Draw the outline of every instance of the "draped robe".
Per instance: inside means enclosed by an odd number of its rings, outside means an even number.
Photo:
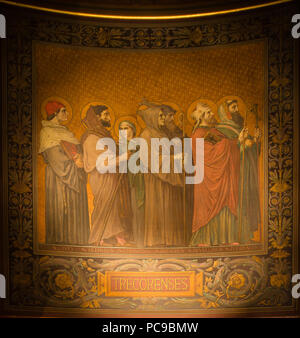
[[[146,139],[148,146],[148,173],[144,174],[145,188],[145,228],[144,245],[149,247],[162,246],[182,246],[185,244],[184,237],[184,227],[183,190],[184,174],[174,173],[173,160],[172,154],[170,161],[171,169],[171,173],[161,173],[161,165],[162,159],[160,154],[160,168],[159,173],[151,173],[151,138],[167,138],[167,136],[158,126],[158,122],[159,108],[152,107],[138,113],[144,120],[146,124],[146,128],[142,132],[140,137]]]
[[[246,142],[244,145],[239,144],[240,150],[240,171],[239,190],[238,197],[239,195],[238,218],[238,242],[243,243],[248,243],[254,236],[254,232],[258,230],[261,219],[259,187],[259,175],[258,168],[260,149],[260,143],[254,142],[253,138],[249,134],[248,139],[251,141],[249,146]],[[236,140],[243,127],[236,124],[231,121],[227,121],[227,123],[219,124],[217,129],[224,134],[227,138]]]
[[[236,220],[238,213],[239,174],[240,164],[240,151],[236,139],[229,139],[219,131],[214,128],[204,127],[198,127],[192,135],[193,151],[193,158],[195,158],[196,151],[195,144],[197,138],[204,138],[204,178],[201,183],[194,185],[194,209],[192,230],[193,236],[191,241],[192,245],[201,244],[207,244],[211,245],[222,244],[235,241],[237,240],[237,235]]]
[[[46,244],[55,244],[87,245],[89,236],[89,221],[88,206],[86,186],[86,175],[83,169],[76,166],[73,160],[67,154],[61,144],[62,140],[74,148],[79,153],[81,153],[81,147],[79,142],[67,128],[51,121],[42,121],[41,139],[39,151],[42,155],[46,164],[45,175],[45,211],[46,233]]]
[[[112,240],[117,236],[128,239],[130,231],[130,224],[132,215],[130,198],[130,194],[127,177],[123,174],[115,173],[109,173],[101,174],[97,171],[96,162],[99,155],[106,150],[96,150],[96,145],[99,139],[106,137],[110,138],[112,137],[109,131],[95,120],[91,109],[87,114],[87,118],[85,122],[88,127],[88,131],[82,136],[84,169],[89,175],[89,182],[94,198],[93,204],[94,208],[91,217],[91,231],[89,239],[89,243],[93,245],[100,245],[101,240]]]

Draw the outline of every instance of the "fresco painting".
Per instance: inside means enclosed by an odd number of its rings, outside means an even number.
[[[295,11],[292,6],[271,11],[256,11],[228,16],[216,16],[192,20],[131,23],[127,21],[114,22],[37,14],[16,20],[15,12],[7,13],[9,35],[4,46],[4,65],[7,75],[3,77],[4,185],[3,244],[4,270],[8,286],[4,308],[11,315],[33,312],[39,316],[162,316],[242,316],[295,315],[299,307],[292,295],[292,276],[298,273],[299,254],[298,197],[298,77],[296,45],[291,34],[291,18]],[[99,163],[112,164],[109,150],[96,147],[107,139],[117,149],[116,172],[99,173]],[[167,156],[158,151],[153,141],[158,139],[174,145],[169,148],[170,173],[152,171],[154,165],[163,168]],[[199,169],[201,182],[188,185],[195,177],[188,168],[187,162]],[[135,161],[140,170],[122,172]],[[153,154],[159,160],[152,163]]]
[[[54,250],[64,249],[71,253],[73,247],[83,246],[86,253],[91,248],[119,248],[147,250],[159,248],[171,253],[172,247],[197,252],[209,247],[212,253],[217,246],[219,252],[238,246],[240,252],[264,248],[264,184],[265,72],[264,62],[265,46],[263,41],[248,43],[183,52],[141,52],[109,51],[66,47],[50,44],[35,44],[36,75],[35,79],[37,172],[37,183],[38,187],[36,237],[39,247]],[[171,169],[169,174],[151,172],[151,142],[152,138],[183,141],[186,137],[192,140],[192,156],[195,163],[197,137],[204,139],[204,177],[202,182],[194,185],[186,184],[186,172],[177,173],[173,166],[176,155],[172,146],[170,156]],[[96,149],[97,142],[105,137],[116,141],[117,167],[129,160],[135,151],[119,154],[119,133],[122,129],[126,133],[128,142],[137,137],[144,139],[148,146],[149,159],[139,165],[147,167],[147,171],[120,173],[99,173],[96,164],[101,151]]]

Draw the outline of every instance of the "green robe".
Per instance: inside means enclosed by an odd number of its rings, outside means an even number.
[[[219,214],[209,221],[209,223],[202,227],[197,231],[193,233],[190,243],[190,246],[197,246],[197,244],[206,244],[211,246],[215,245],[219,245],[232,243],[237,242],[238,237],[237,220],[235,216],[231,212],[227,206],[221,210]]]
[[[260,150],[260,146],[255,143],[250,147],[245,146],[245,151],[243,156],[243,147],[241,146],[241,173],[239,189],[239,221],[238,225],[239,231],[239,242],[243,244],[248,242],[253,239],[254,232],[258,230],[258,227],[261,220],[259,192],[258,167],[258,157]]]
[[[137,247],[143,247],[144,243],[144,239],[145,207],[145,187],[143,174],[141,173],[134,174],[128,171],[128,177],[131,194],[131,201],[133,216],[132,221],[133,239],[136,243]]]
[[[261,219],[259,189],[258,167],[258,163],[260,151],[260,144],[255,143],[252,137],[247,137],[253,142],[251,147],[244,146],[240,144],[240,168],[239,191],[239,197],[238,216],[237,225],[238,229],[237,242],[244,244],[249,243],[253,238],[253,233],[258,230]],[[242,128],[236,128],[236,132],[226,128],[220,127],[218,129],[229,138],[237,138],[242,129]]]

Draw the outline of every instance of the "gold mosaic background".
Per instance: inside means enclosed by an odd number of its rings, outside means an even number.
[[[98,101],[105,103],[111,107],[115,114],[116,120],[119,116],[134,115],[143,97],[151,101],[172,102],[176,104],[186,113],[193,102],[199,99],[209,99],[216,103],[223,97],[233,95],[241,98],[249,109],[253,103],[257,103],[260,118],[259,127],[263,127],[265,87],[264,73],[265,57],[265,45],[263,41],[253,43],[239,44],[206,48],[170,51],[135,51],[113,50],[73,47],[65,47],[60,45],[39,43],[34,44],[34,89],[37,129],[37,150],[42,117],[41,106],[46,99],[54,96],[61,97],[69,103],[72,109],[72,119],[67,125],[79,139],[85,130],[80,117],[82,109],[90,102]],[[43,244],[45,240],[44,201],[44,174],[45,166],[42,156],[37,155],[38,191],[38,241]],[[255,120],[253,114],[248,114],[247,118],[250,132],[253,131]],[[89,205],[90,213],[92,210],[92,196],[88,185]],[[260,173],[263,178],[263,163],[261,155]],[[260,182],[261,188],[261,196],[263,196],[263,182]],[[256,235],[256,240],[260,240],[259,231]]]

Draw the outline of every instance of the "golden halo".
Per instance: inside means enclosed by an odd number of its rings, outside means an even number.
[[[244,117],[245,121],[244,122],[248,129],[250,135],[254,135],[255,130],[256,126],[256,118],[255,114],[252,113],[254,112],[249,112],[249,107],[240,97],[236,96],[226,96],[219,100],[217,104],[218,104],[218,107],[226,101],[229,100],[237,100],[240,114]],[[264,128],[259,119],[258,123],[260,128]],[[260,107],[258,107],[258,114],[260,110]],[[247,115],[246,117],[246,113],[247,111]]]
[[[192,115],[192,113],[195,109],[197,104],[201,102],[202,103],[207,104],[211,109],[214,114],[214,116],[218,122],[217,106],[212,100],[204,99],[198,99],[192,103],[189,107],[187,111],[187,122],[192,126],[194,126],[195,122],[191,115]]]
[[[174,122],[182,131],[184,127],[184,115],[183,111],[177,111],[174,116]]]
[[[142,130],[146,128],[146,124],[142,117],[137,114],[136,117],[137,122],[140,126]],[[143,104],[142,105],[138,105],[137,109],[135,110],[137,111],[142,110],[140,111],[148,109],[148,106],[147,106]]]
[[[218,107],[226,102],[226,101],[231,100],[237,100],[238,105],[240,114],[244,117],[245,117],[247,109],[247,107],[245,103],[240,97],[231,95],[221,98],[217,103],[217,107]]]
[[[145,129],[146,128],[146,124],[144,120],[143,120],[141,116],[137,115],[136,114],[136,119],[138,124],[140,125],[141,129]]]
[[[119,137],[119,125],[124,121],[128,121],[132,123],[135,127],[136,129],[136,133],[135,137],[137,137],[140,135],[141,131],[141,127],[138,122],[136,118],[135,117],[131,115],[126,115],[128,116],[122,116],[118,118],[114,126],[114,132],[113,130],[114,136],[113,134],[114,138],[118,139]]]
[[[49,101],[54,101],[62,103],[66,108],[67,113],[67,120],[65,121],[60,122],[60,124],[65,125],[67,125],[72,119],[72,108],[70,104],[64,99],[58,96],[51,96],[44,100],[41,105],[41,110],[42,118],[45,120],[47,120],[46,106]]]
[[[115,123],[115,114],[113,110],[110,106],[105,103],[101,101],[92,101],[94,102],[90,102],[84,106],[81,110],[80,116],[81,122],[85,128],[87,128],[84,122],[83,121],[90,106],[104,105],[107,107],[111,117],[111,126],[106,129],[111,130],[113,130],[113,127]]]

